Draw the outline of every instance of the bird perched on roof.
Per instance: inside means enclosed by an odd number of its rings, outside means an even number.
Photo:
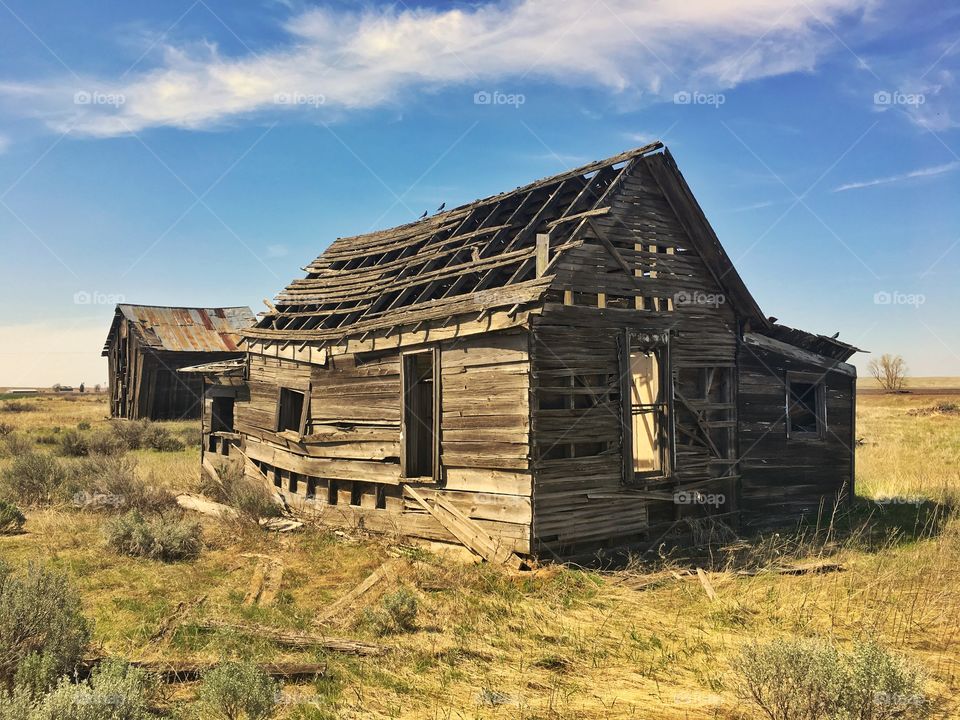
[[[438,212],[442,211],[445,207],[445,202],[444,202],[437,208],[436,212]]]
[[[426,209],[422,214],[419,219],[422,219],[426,217],[428,213],[427,213]]]
[[[837,339],[839,336],[839,331],[832,335],[830,339]]]

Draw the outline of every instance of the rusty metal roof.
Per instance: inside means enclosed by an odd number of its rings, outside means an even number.
[[[249,307],[206,308],[168,307],[119,304],[101,355],[107,356],[110,346],[116,337],[121,320],[126,319],[145,345],[158,351],[181,352],[242,352],[237,346],[241,330],[254,324],[255,318]]]

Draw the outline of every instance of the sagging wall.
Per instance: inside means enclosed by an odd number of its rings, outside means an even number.
[[[532,354],[533,390],[531,404],[533,440],[535,546],[546,555],[566,555],[570,549],[634,541],[663,531],[679,518],[732,513],[736,510],[736,356],[739,319],[649,171],[641,164],[624,182],[624,190],[609,214],[599,216],[593,223],[615,252],[597,237],[565,254],[541,317],[533,320]],[[619,345],[627,329],[668,335],[673,389],[672,417],[675,451],[669,478],[625,486],[620,377],[626,372]],[[571,379],[579,375],[608,377],[607,391],[594,407],[576,400],[576,390],[564,409],[545,408],[541,400],[576,385]],[[679,505],[672,500],[676,488],[695,489],[725,498],[721,506]],[[549,457],[554,445],[574,442],[566,457]]]
[[[258,468],[248,466],[247,473],[262,480],[261,472],[303,512],[316,514],[322,522],[335,526],[363,528],[451,542],[456,540],[431,516],[403,495],[401,465],[401,353],[393,351],[330,356],[325,367],[256,354],[249,354],[249,401],[235,405],[235,426],[244,437],[243,450]],[[528,389],[529,385],[528,332],[515,330],[402,348],[402,352],[440,347],[440,471],[438,484],[415,481],[419,493],[428,498],[438,492],[487,531],[523,554],[530,551],[531,483],[528,455],[529,425]],[[309,425],[301,442],[276,432],[276,406],[280,386],[310,389]]]
[[[741,462],[743,519],[746,526],[758,529],[770,528],[815,517],[823,509],[829,514],[840,493],[852,493],[854,468],[856,377],[785,356],[774,351],[744,344],[739,353],[739,421]],[[788,372],[803,373],[823,380],[825,387],[826,430],[822,438],[787,437],[786,416],[786,380]]]

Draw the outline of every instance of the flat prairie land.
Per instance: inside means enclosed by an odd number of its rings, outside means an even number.
[[[202,518],[204,547],[195,561],[167,562],[118,555],[105,546],[103,526],[116,510],[77,508],[68,503],[26,508],[27,522],[22,534],[0,536],[0,559],[16,567],[39,561],[67,573],[94,628],[94,651],[133,660],[216,661],[225,657],[322,662],[326,670],[316,681],[286,685],[280,718],[594,719],[609,718],[763,718],[741,694],[738,657],[745,642],[778,638],[826,638],[844,647],[870,638],[924,666],[938,717],[960,717],[960,520],[954,511],[960,500],[960,418],[949,396],[873,395],[858,398],[857,502],[852,509],[824,508],[821,518],[767,536],[738,539],[704,550],[649,553],[613,571],[549,565],[522,575],[428,551],[398,537],[367,537],[360,531],[334,534],[316,526],[278,536],[249,523]],[[0,401],[1,475],[21,452],[58,453],[63,433],[105,431],[107,406],[102,397],[40,397]],[[197,489],[199,477],[196,423],[162,423],[187,446],[165,452],[149,449],[130,450],[142,482],[180,491]],[[315,650],[291,650],[245,630],[203,627],[211,620],[315,633],[384,645],[387,654],[369,658]],[[402,588],[417,600],[415,628],[387,634],[377,620],[385,599]],[[262,555],[282,561],[282,577],[272,603],[245,602]],[[318,628],[315,618],[389,559],[392,569],[385,579]],[[163,699],[169,711],[189,713],[197,692],[194,684],[174,685]],[[842,571],[788,576],[772,571],[786,564],[837,562]],[[163,637],[151,639],[182,602],[187,608],[179,624]],[[83,459],[60,457],[66,467]]]

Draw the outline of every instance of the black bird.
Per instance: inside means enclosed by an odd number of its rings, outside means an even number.
[[[442,211],[445,207],[445,202],[444,202],[437,208],[436,212],[438,212]]]
[[[425,210],[422,215],[421,215],[419,219],[422,219],[426,217],[427,215],[427,211]]]
[[[836,339],[838,338],[840,333],[838,332],[831,336],[831,339]]]

